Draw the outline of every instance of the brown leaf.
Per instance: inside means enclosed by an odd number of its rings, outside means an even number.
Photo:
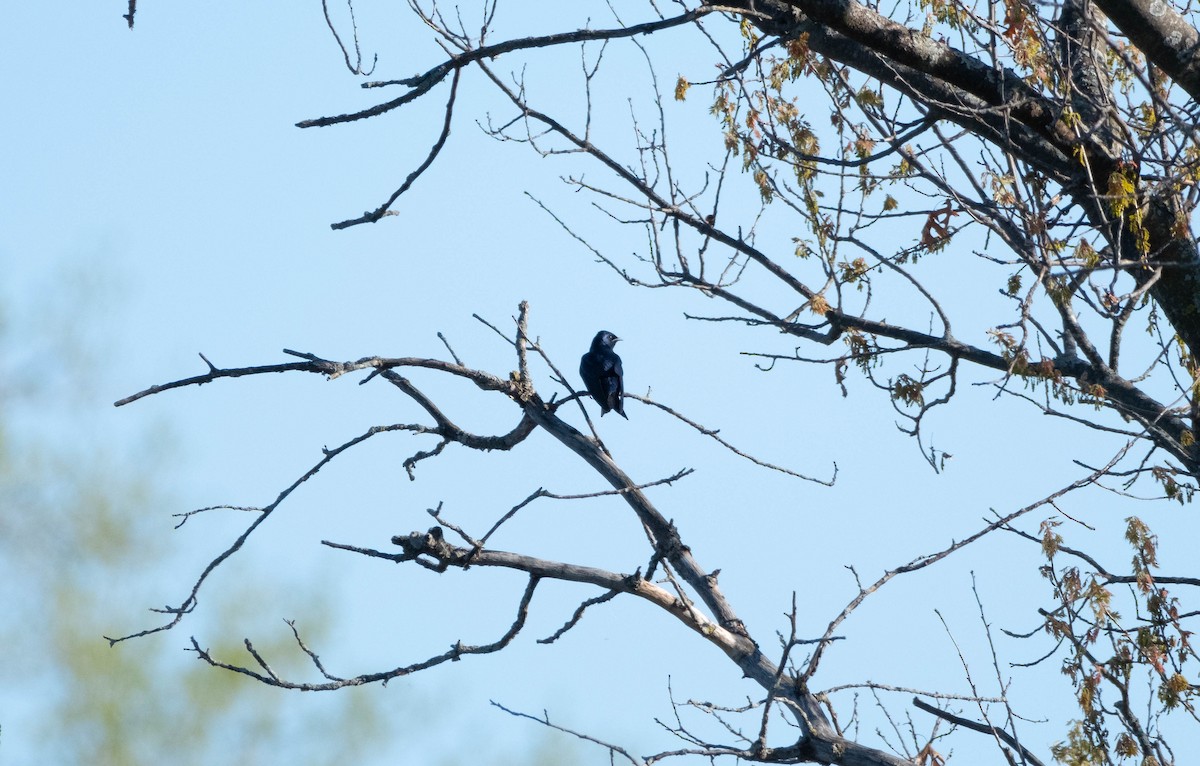
[[[949,219],[958,213],[953,210],[951,202],[947,201],[945,207],[930,213],[923,228],[920,243],[924,247],[935,247],[944,244],[949,238]]]

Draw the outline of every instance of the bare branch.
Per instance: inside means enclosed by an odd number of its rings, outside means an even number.
[[[642,766],[645,762],[635,757],[619,746],[605,742],[593,736],[576,731],[550,722],[548,715],[544,713],[542,718],[537,718],[528,714],[512,710],[491,699],[490,704],[515,717],[531,720],[550,728],[573,736],[579,739],[596,744],[610,751],[610,755],[618,755],[636,766]]]
[[[449,136],[460,74],[460,70],[454,69],[450,92],[445,109],[445,116],[441,133],[423,162],[410,173],[398,189],[392,193],[386,201],[373,211],[366,212],[358,218],[345,220],[331,224],[331,229],[338,230],[363,223],[375,223],[390,212],[392,206],[432,164],[442,150]]]
[[[1043,762],[1036,757],[1017,741],[1006,731],[1000,728],[980,723],[942,710],[918,697],[913,697],[912,704],[917,708],[936,716],[953,724],[974,731],[994,736],[1021,753],[1021,757],[1031,766],[1043,766]]]
[[[423,96],[450,74],[455,74],[468,65],[515,51],[590,41],[624,38],[648,34],[690,23],[719,9],[707,6],[686,12],[673,18],[608,30],[580,30],[573,32],[512,40],[471,50],[466,50],[422,74],[401,80],[387,82],[363,83],[365,88],[401,85],[410,88],[409,92],[398,98],[359,112],[307,120],[296,123],[299,128],[321,127],[373,117],[384,114]]]
[[[328,0],[322,0],[322,7],[326,23],[337,44],[343,55],[346,67],[352,74],[368,76],[373,72],[378,60],[378,54],[374,56],[370,70],[362,70],[362,55],[359,45],[357,25],[354,16],[353,0],[347,0],[347,6],[350,16],[353,35],[353,45],[355,53],[355,62],[351,63],[349,52],[337,31],[329,14]]]
[[[294,490],[314,476],[326,465],[339,455],[378,434],[399,430],[413,430],[409,425],[374,427],[334,449],[325,449],[323,458],[281,492],[272,503],[263,508],[247,528],[224,550],[207,564],[194,583],[189,593],[178,606],[166,606],[161,609],[151,609],[157,613],[173,615],[170,621],[159,626],[116,638],[105,637],[111,645],[131,639],[141,637],[173,628],[189,613],[194,610],[198,602],[198,593],[210,574],[227,559],[240,550],[249,537],[282,503]]]
[[[833,486],[837,477],[837,463],[833,463],[833,474],[829,480],[814,478],[761,460],[751,455],[744,453],[719,436],[719,430],[709,429],[688,418],[670,407],[649,398],[627,393],[625,397],[634,399],[643,403],[657,408],[669,414],[688,425],[703,435],[712,438],[728,450],[741,457],[763,467],[798,478],[827,486]]]
[[[983,529],[935,553],[921,556],[899,567],[887,571],[876,581],[868,587],[860,587],[859,592],[829,625],[824,637],[829,638],[843,621],[869,596],[896,576],[920,570],[944,558],[996,530],[1006,528],[1012,521],[1069,493],[1094,483],[1122,458],[1131,445],[1126,445],[1105,467],[1075,481],[1047,496],[986,525]],[[800,677],[806,683],[815,673],[829,643],[820,643]]]
[[[424,670],[451,661],[458,661],[467,656],[492,653],[503,649],[513,640],[523,627],[528,614],[528,608],[539,579],[535,576],[530,578],[518,607],[516,618],[506,633],[493,643],[481,645],[466,645],[459,641],[446,652],[420,662],[386,671],[345,678],[339,678],[329,675],[317,662],[315,654],[305,649],[320,671],[328,680],[323,683],[303,683],[287,681],[273,673],[247,640],[245,644],[247,649],[265,671],[259,672],[246,667],[217,660],[192,637],[192,649],[200,659],[209,665],[252,677],[265,684],[281,688],[305,691],[327,691],[379,682],[383,682]]]

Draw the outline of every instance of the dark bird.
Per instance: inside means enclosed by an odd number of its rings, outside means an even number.
[[[609,331],[599,331],[593,339],[590,350],[582,356],[579,372],[587,390],[600,406],[602,416],[612,409],[628,420],[623,409],[623,372],[621,360],[613,349],[619,338]]]

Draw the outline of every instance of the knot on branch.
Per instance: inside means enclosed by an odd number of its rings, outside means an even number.
[[[412,560],[424,555],[435,559],[437,563],[435,570],[443,573],[450,565],[465,566],[469,555],[445,541],[441,527],[434,526],[425,532],[412,532],[405,536],[398,535],[391,538],[391,542],[401,548],[404,553],[402,560]]]
[[[744,623],[740,618],[727,621],[723,621],[721,626],[732,634],[752,640],[748,631]],[[758,647],[756,641],[754,646]]]
[[[516,370],[509,373],[509,395],[520,404],[527,404],[534,400],[536,396],[536,392],[531,381]]]
[[[657,558],[669,561],[681,554],[690,552],[689,548],[683,544],[673,520],[669,520],[664,530],[659,531],[660,536],[656,544]]]

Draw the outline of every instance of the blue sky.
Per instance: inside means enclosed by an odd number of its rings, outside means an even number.
[[[833,490],[762,472],[643,406],[629,406],[630,422],[606,418],[598,426],[619,463],[640,482],[696,467],[686,481],[651,492],[706,567],[720,568],[727,593],[761,640],[771,640],[796,590],[805,635],[816,636],[853,593],[852,564],[864,579],[976,531],[989,511],[1010,512],[1079,476],[1070,459],[1103,460],[1119,446],[1009,403],[992,403],[989,390],[965,385],[953,412],[930,419],[935,445],[956,455],[948,471],[936,477],[894,423],[891,405],[857,376],[843,399],[828,368],[785,367],[764,375],[739,350],[791,350],[768,332],[686,321],[682,312],[725,314],[698,296],[631,290],[569,237],[523,193],[545,200],[606,251],[626,258],[645,242],[597,213],[558,176],[599,169],[490,140],[476,124],[507,113],[479,75],[464,78],[451,144],[435,166],[381,223],[334,233],[328,224],[373,208],[421,161],[438,132],[445,89],[382,120],[300,131],[294,122],[373,103],[343,66],[316,5],[142,3],[135,32],[124,28],[121,3],[90,3],[66,11],[28,2],[9,9],[0,37],[0,94],[8,108],[0,161],[0,269],[12,323],[65,314],[78,305],[95,305],[95,396],[69,409],[20,413],[25,428],[46,427],[67,443],[99,445],[129,472],[147,445],[166,456],[156,476],[173,494],[156,523],[175,543],[173,557],[112,608],[112,632],[148,627],[146,607],[178,601],[199,569],[239,527],[237,514],[203,516],[172,533],[169,514],[215,504],[264,505],[331,447],[375,424],[418,421],[420,412],[378,382],[274,376],[174,391],[117,410],[111,402],[155,383],[202,373],[201,351],[220,367],[277,363],[286,347],[344,360],[365,356],[443,356],[442,331],[467,363],[503,375],[515,365],[510,353],[472,313],[508,329],[518,301],[531,301],[531,330],[566,371],[601,327],[621,335],[629,391],[651,394],[761,458],[821,477],[842,469]],[[319,653],[336,671],[350,674],[414,662],[455,642],[489,642],[506,627],[522,586],[518,577],[475,571],[434,576],[326,550],[321,538],[382,549],[391,535],[430,526],[425,510],[442,502],[449,518],[477,530],[539,487],[566,494],[602,489],[581,463],[539,434],[514,455],[474,454],[452,447],[408,481],[399,463],[426,443],[405,435],[379,439],[320,473],[208,586],[260,581],[273,599],[246,612],[235,636],[206,635],[203,611],[178,629],[144,640],[182,648],[193,633],[210,641],[279,638],[285,617],[304,622],[306,603],[332,603],[338,623]],[[643,751],[673,746],[651,721],[669,718],[667,678],[678,696],[736,705],[755,692],[717,652],[640,603],[610,603],[553,647],[535,645],[593,592],[551,584],[539,595],[529,633],[503,654],[470,659],[371,693],[381,706],[413,694],[436,709],[416,730],[397,723],[396,738],[444,746],[449,758],[471,756],[482,741],[506,753],[537,745],[543,732],[488,708],[490,698]],[[969,572],[995,625],[1029,631],[1041,593],[1034,547],[998,536],[933,570],[891,583],[846,625],[847,640],[825,661],[818,686],[864,681],[965,693],[969,688],[936,606],[991,694],[995,693]],[[631,572],[645,560],[640,533],[619,502],[534,503],[495,546]],[[400,10],[359,8],[364,51],[380,53],[376,79],[410,76],[438,60],[425,32]],[[412,373],[465,428],[501,430],[515,422],[514,408],[461,384]],[[600,136],[629,131],[625,95],[646,73],[628,48],[616,47],[597,91]],[[686,104],[666,104],[684,154],[720,145],[719,129],[698,94]],[[530,70],[530,85],[559,105],[578,105],[576,60],[562,55],[562,65]],[[656,39],[664,89],[681,73],[703,80],[712,55],[677,49],[670,32]],[[1018,693],[1030,718],[1050,717],[1069,692],[1052,673]],[[1,719],[0,761],[34,762],[38,745]],[[1134,511],[1107,495],[1091,494],[1084,505],[1097,526],[1109,527]],[[54,363],[17,333],[3,355],[34,368]],[[1147,508],[1163,537],[1178,527],[1173,508]],[[1031,660],[1034,648],[1009,642],[1003,660]],[[991,320],[979,306],[964,322],[981,334]],[[528,19],[502,11],[500,29],[522,29]],[[578,747],[585,763],[605,763],[604,752]],[[786,226],[780,226],[766,245],[787,248]],[[542,368],[538,385],[546,397],[557,389]],[[1049,726],[1034,737],[1054,742],[1063,732]]]

